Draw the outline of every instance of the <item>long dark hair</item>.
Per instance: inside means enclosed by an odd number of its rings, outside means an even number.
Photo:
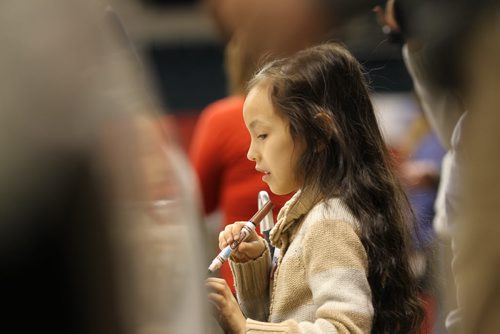
[[[307,148],[297,163],[296,174],[302,185],[302,193],[313,193],[320,199],[339,197],[343,200],[360,223],[360,238],[367,253],[369,262],[368,279],[372,292],[372,300],[375,312],[373,322],[372,333],[416,333],[423,319],[423,311],[418,294],[418,286],[409,262],[411,247],[411,228],[414,222],[414,216],[407,198],[393,170],[388,151],[381,134],[369,96],[369,92],[361,66],[353,56],[340,44],[328,43],[301,51],[291,57],[269,63],[251,80],[249,88],[265,83],[270,89],[271,100],[275,109],[289,124],[292,139],[304,141]]]

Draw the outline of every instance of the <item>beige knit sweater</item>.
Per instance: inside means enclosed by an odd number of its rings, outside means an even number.
[[[287,202],[278,215],[278,221],[271,233],[271,243],[280,249],[281,253],[276,265],[272,265],[268,248],[260,258],[244,263],[230,262],[234,277],[237,294],[242,311],[247,316],[246,333],[369,333],[372,325],[373,311],[371,292],[367,278],[367,255],[357,234],[357,221],[350,213],[346,205],[340,199],[332,199],[315,205],[311,199],[305,196],[298,201],[299,192]]]

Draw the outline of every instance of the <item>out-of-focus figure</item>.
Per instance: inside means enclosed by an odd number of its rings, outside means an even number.
[[[465,61],[463,65],[466,99],[470,114],[464,129],[464,151],[468,154],[464,170],[463,187],[464,205],[459,208],[460,229],[458,233],[457,249],[462,259],[458,265],[458,273],[463,276],[457,281],[459,305],[463,306],[463,327],[464,333],[498,333],[500,329],[500,268],[498,264],[500,260],[500,245],[497,238],[500,234],[499,213],[500,196],[498,190],[500,186],[500,78],[500,4],[496,1],[480,1],[471,5],[465,1],[459,1],[474,7],[473,27],[466,25],[471,32],[471,36],[464,48]],[[463,13],[463,18],[471,18],[468,10]]]
[[[497,223],[499,198],[497,190],[500,183],[498,146],[499,140],[498,114],[500,81],[499,76],[500,60],[499,27],[500,7],[497,1],[480,1],[472,3],[468,1],[425,1],[399,0],[401,13],[410,14],[406,25],[418,39],[420,43],[409,43],[404,53],[418,87],[423,88],[421,96],[435,116],[435,127],[438,131],[445,130],[451,145],[451,153],[446,169],[449,173],[444,188],[444,211],[447,224],[443,230],[449,233],[454,243],[453,265],[456,288],[450,294],[457,295],[458,311],[451,314],[447,322],[450,331],[462,333],[497,333],[500,328],[498,307],[499,277],[498,265],[500,254],[497,239],[500,224]],[[430,85],[429,77],[439,86]],[[467,114],[459,116],[466,110]]]
[[[144,78],[130,52],[119,43],[105,14],[105,4],[100,1],[80,1],[50,0],[41,2],[6,0],[0,3],[0,127],[0,283],[2,314],[1,332],[105,333],[205,333],[207,321],[203,281],[206,264],[193,179],[185,158],[165,131],[158,128]]]

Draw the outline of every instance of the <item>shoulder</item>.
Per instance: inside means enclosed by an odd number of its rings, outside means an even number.
[[[200,120],[209,121],[226,121],[233,118],[242,119],[242,112],[244,101],[244,96],[233,96],[231,97],[224,98],[210,104],[201,112],[200,116]]]
[[[301,246],[304,251],[304,261],[308,263],[314,262],[320,268],[326,269],[331,266],[335,266],[357,268],[367,270],[368,266],[368,258],[360,237],[359,230],[360,223],[354,216],[345,203],[339,199],[330,199],[330,200],[316,204],[308,213],[303,222],[300,233],[301,239]]]
[[[339,198],[330,198],[332,199],[325,200],[318,203],[310,210],[304,218],[304,227],[309,228],[315,225],[320,225],[338,223],[346,224],[356,231],[359,229],[359,222],[352,213],[344,201]]]

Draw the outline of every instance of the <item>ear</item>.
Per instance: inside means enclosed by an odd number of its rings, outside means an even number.
[[[319,107],[318,111],[314,117],[315,124],[319,131],[319,137],[322,141],[317,148],[321,150],[324,149],[325,143],[329,141],[334,136],[335,132],[335,124],[332,116],[330,112],[326,109]]]

